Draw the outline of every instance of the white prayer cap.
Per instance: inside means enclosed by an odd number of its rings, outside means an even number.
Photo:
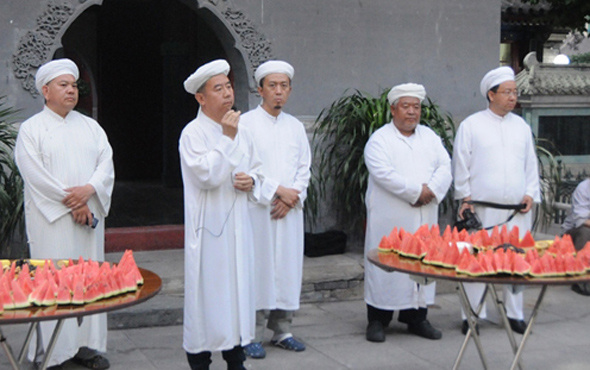
[[[35,84],[38,91],[42,94],[42,87],[58,76],[69,74],[74,76],[77,81],[79,78],[79,72],[78,68],[72,60],[65,58],[51,61],[42,65],[38,70],[36,74],[35,80]]]
[[[413,97],[417,98],[422,102],[426,96],[426,92],[424,86],[419,84],[411,83],[405,83],[393,87],[388,94],[388,100],[390,105],[393,105],[399,98],[404,97]]]
[[[282,61],[275,60],[271,60],[262,64],[256,69],[255,74],[255,80],[259,86],[261,80],[266,76],[270,74],[276,73],[280,73],[285,74],[292,80],[294,73],[294,69],[289,63]]]
[[[225,60],[221,59],[217,59],[201,66],[191,75],[184,81],[184,86],[186,91],[194,95],[209,79],[217,75],[223,74],[227,76],[230,70],[230,64]]]
[[[480,91],[483,96],[487,98],[487,92],[492,88],[504,82],[509,81],[515,81],[515,76],[514,72],[511,67],[503,66],[494,69],[486,73],[486,74],[481,81],[480,86]]]

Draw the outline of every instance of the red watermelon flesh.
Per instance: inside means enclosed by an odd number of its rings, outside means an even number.
[[[500,231],[500,236],[501,244],[509,243],[509,237],[508,230],[506,224],[503,224]]]
[[[29,299],[30,297],[31,302],[38,306],[40,306],[43,304],[43,300],[47,292],[48,287],[50,282],[46,279],[45,279],[37,285],[30,295]]]
[[[384,236],[383,236],[379,244],[378,248],[380,252],[392,252],[393,250],[393,244],[388,237]]]
[[[432,243],[428,249],[427,252],[422,261],[427,264],[437,265],[441,265],[441,261],[443,260],[444,255],[444,251],[441,245],[437,245],[436,243]]]
[[[534,239],[531,234],[530,231],[527,230],[524,237],[523,238],[520,242],[520,247],[533,247],[535,246],[535,242]]]
[[[453,268],[456,267],[459,262],[460,257],[460,253],[456,243],[452,243],[451,245],[447,247],[442,260],[442,266],[449,268]]]
[[[79,305],[84,304],[84,292],[83,277],[80,275],[75,275],[73,279],[74,290],[73,290],[71,302],[72,304]]]
[[[563,256],[566,275],[574,276],[575,275],[579,275],[585,273],[585,269],[583,265],[576,263],[579,262],[573,256],[568,254]]]
[[[56,298],[56,303],[59,305],[67,305],[71,303],[72,297],[71,290],[68,286],[64,281],[61,281],[59,286],[58,284],[58,286]]]
[[[515,254],[514,256],[512,270],[512,274],[521,276],[525,275],[530,271],[531,267],[529,263],[525,261],[525,258],[520,254]]]
[[[520,245],[519,234],[519,230],[518,226],[514,225],[511,229],[508,238],[508,243],[515,246],[519,246]]]
[[[10,283],[8,279],[8,274],[3,274],[0,278],[0,292],[1,300],[3,303],[3,308],[9,310],[7,309],[12,309],[15,307],[10,292]]]
[[[11,294],[14,305],[14,308],[22,308],[30,306],[30,303],[28,297],[23,291],[17,281],[18,280],[12,280],[11,283],[11,287],[12,289]]]
[[[483,271],[482,275],[488,275],[495,274],[496,272],[489,257],[484,253],[479,253],[477,256],[477,260],[479,263]]]

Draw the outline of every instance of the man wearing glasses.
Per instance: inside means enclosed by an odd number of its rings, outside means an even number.
[[[518,96],[514,73],[510,67],[500,67],[487,72],[480,84],[480,92],[488,101],[488,108],[466,118],[459,126],[455,140],[452,163],[455,186],[455,199],[463,200],[459,210],[459,217],[463,218],[463,212],[468,208],[480,217],[484,228],[506,222],[514,210],[485,207],[469,204],[468,201],[484,201],[502,204],[525,204],[520,212],[506,224],[509,229],[518,225],[521,239],[532,226],[532,204],[540,202],[539,176],[535,148],[530,127],[523,119],[512,112],[516,105]],[[523,297],[521,287],[505,285],[503,289],[507,314],[512,330],[522,334],[526,328],[523,313]],[[476,307],[483,293],[484,283],[464,284],[472,307]],[[468,326],[464,315],[462,330],[465,334]],[[485,317],[485,306],[479,317]]]

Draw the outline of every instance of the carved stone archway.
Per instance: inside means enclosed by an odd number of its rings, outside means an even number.
[[[30,30],[20,39],[13,57],[13,71],[16,77],[21,83],[22,87],[34,97],[39,95],[35,87],[35,73],[42,64],[51,59],[57,49],[61,48],[61,38],[68,27],[81,13],[91,6],[102,4],[102,0],[48,0],[37,19],[35,29]],[[239,9],[231,7],[228,0],[180,0],[189,5],[197,8],[206,8],[220,20],[232,35],[236,43],[232,46],[235,51],[242,56],[246,64],[245,72],[247,76],[247,81],[250,91],[255,91],[255,86],[253,80],[253,72],[260,63],[272,58],[272,52],[271,45],[267,38],[257,30],[252,21]]]

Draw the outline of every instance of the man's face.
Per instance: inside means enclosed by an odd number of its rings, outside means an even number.
[[[396,104],[391,106],[390,108],[394,124],[399,131],[405,136],[409,136],[414,133],[415,128],[419,124],[421,113],[421,103],[419,99],[415,97],[401,97]]]
[[[506,115],[514,109],[516,105],[517,101],[517,86],[515,81],[507,81],[500,84],[498,88],[497,92],[489,91],[488,96],[490,100],[489,106],[492,111],[502,116]]]
[[[46,105],[51,109],[60,115],[64,116],[72,110],[73,110],[78,101],[78,89],[75,76],[68,74],[58,76],[42,87],[42,92],[46,101]]]
[[[279,113],[288,100],[291,90],[291,82],[288,76],[282,73],[273,73],[264,77],[262,87],[258,87],[258,91],[263,100],[262,105],[265,110],[270,113]]]
[[[220,118],[231,109],[234,103],[234,95],[231,83],[228,77],[223,74],[219,74],[209,79],[204,86],[201,92],[196,92],[196,98],[205,114],[214,119]]]

